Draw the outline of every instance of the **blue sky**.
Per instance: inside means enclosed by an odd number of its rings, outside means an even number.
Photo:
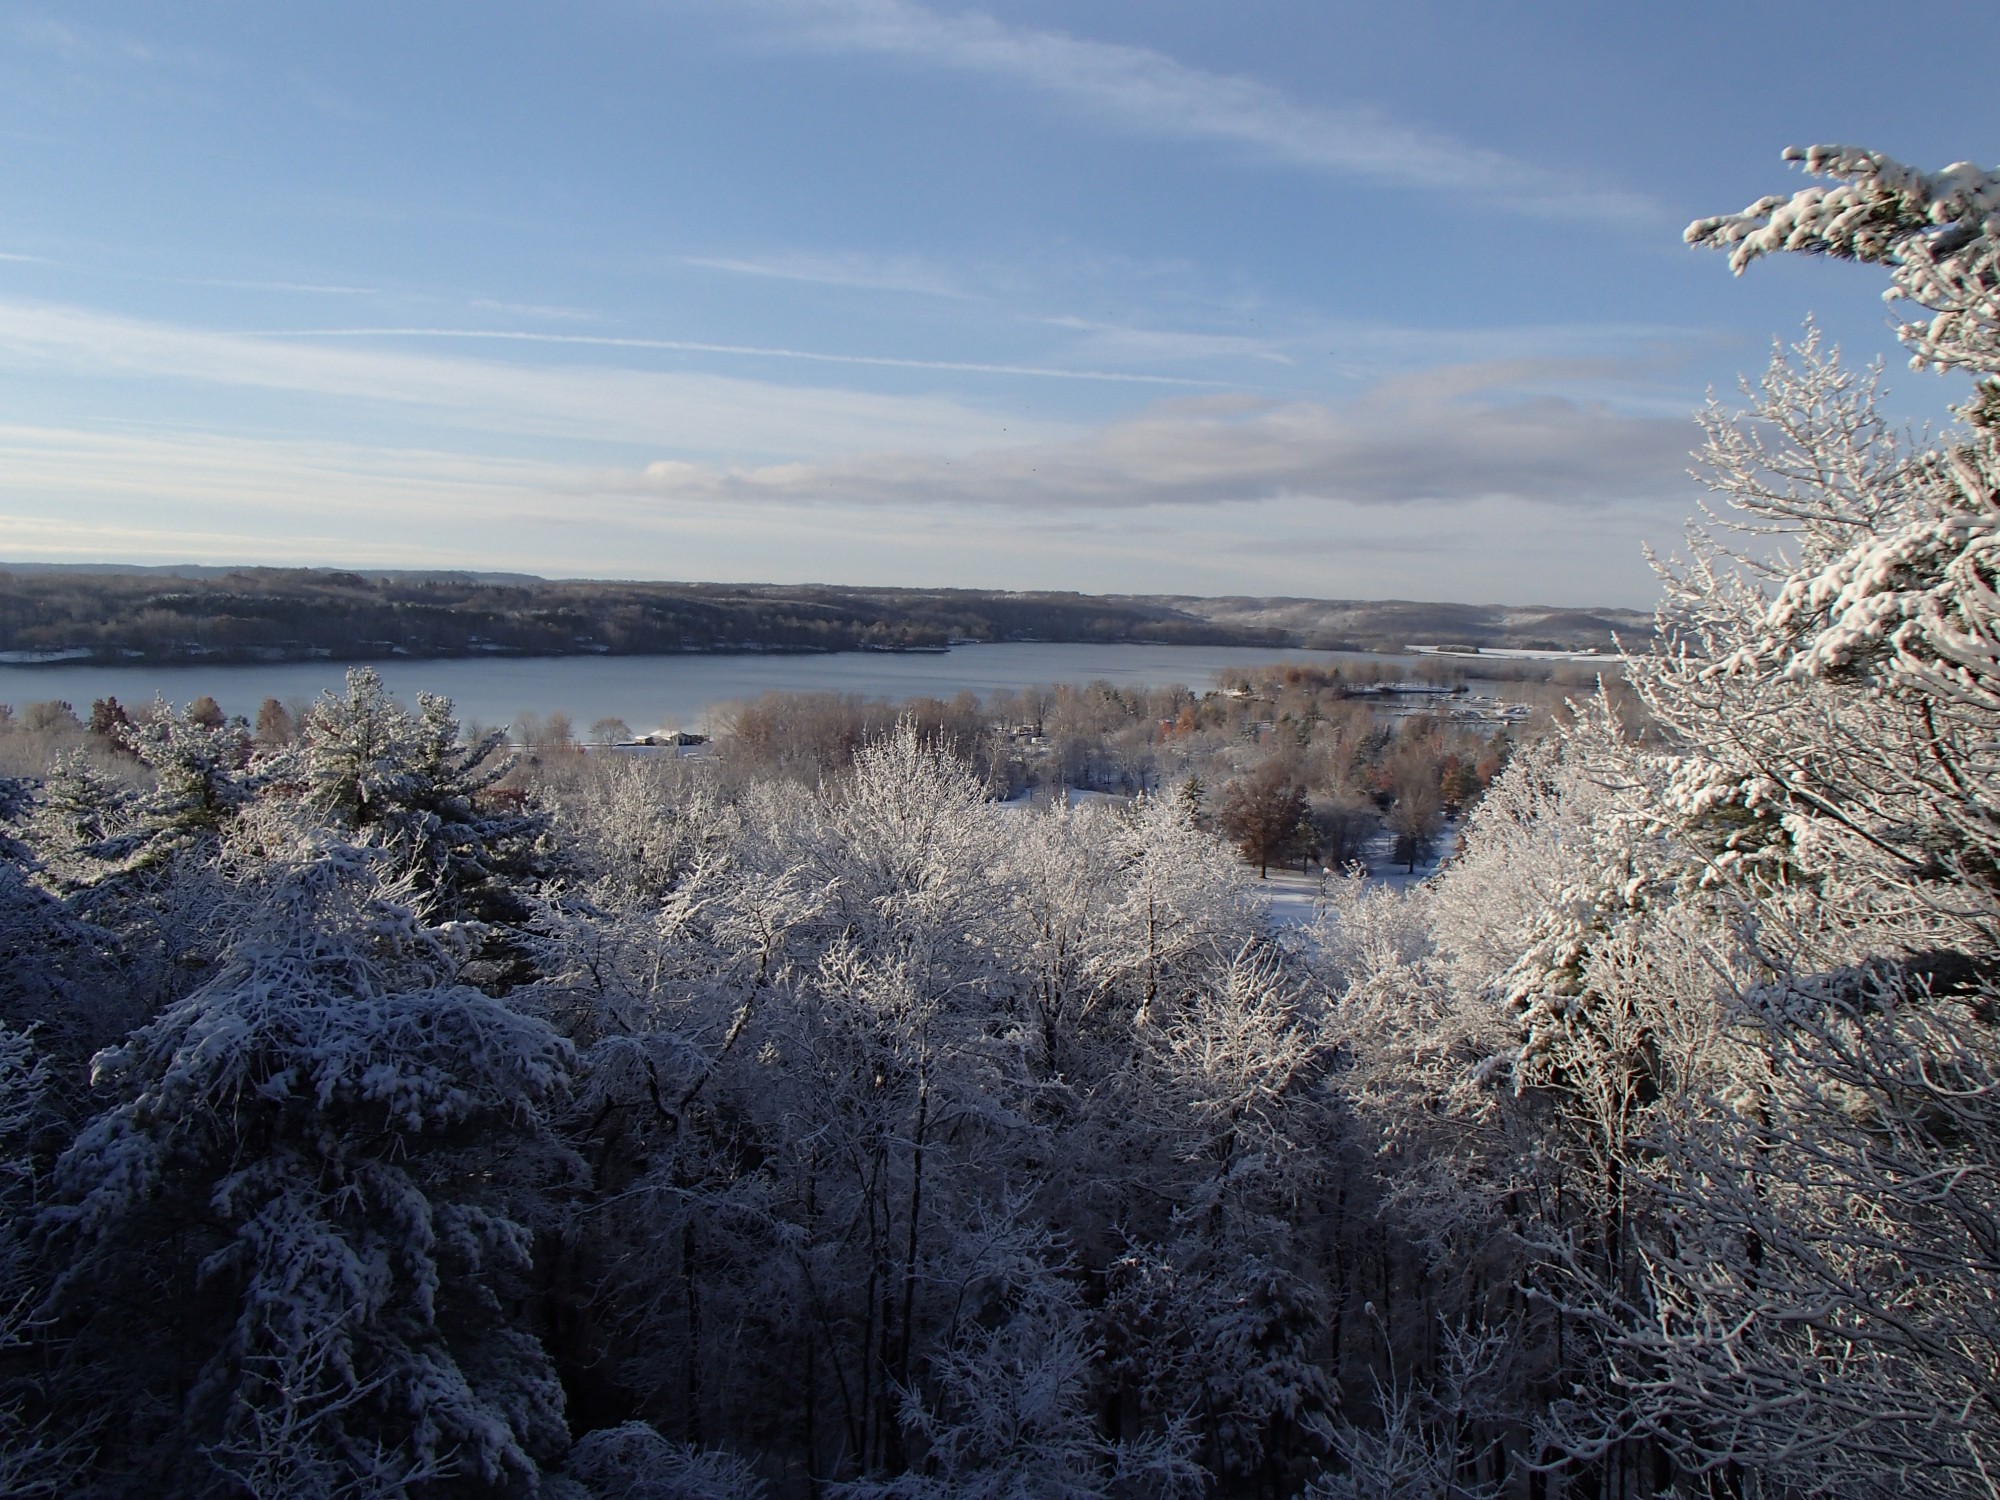
[[[937,0],[576,0],[566,3],[0,4],[0,558],[501,568],[567,575],[1630,604],[1654,597],[1640,543],[1671,548],[1699,492],[1686,474],[1694,408],[1815,314],[1853,356],[1895,355],[1873,270],[1766,262],[1741,279],[1679,241],[1685,222],[1793,186],[1785,145],[1849,141],[1928,166],[2000,158],[2000,95],[1946,83],[1940,57],[2000,57],[2000,5],[1931,3],[1922,38],[1897,31],[1883,7],[1822,3],[1632,5],[1152,0],[960,5]],[[1961,388],[1895,369],[1898,409],[1934,417]]]

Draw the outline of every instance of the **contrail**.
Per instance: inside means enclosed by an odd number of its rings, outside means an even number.
[[[770,347],[645,338],[497,330],[387,327],[379,328],[335,328],[244,331],[240,336],[267,338],[415,338],[483,340],[594,346],[778,358],[828,363],[1047,378],[1141,383],[1211,388],[1225,383],[1148,374],[983,363],[839,354]]]

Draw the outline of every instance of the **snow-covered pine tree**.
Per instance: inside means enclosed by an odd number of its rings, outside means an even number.
[[[119,778],[82,751],[59,757],[42,782],[27,826],[44,885],[61,897],[70,914],[101,929],[116,966],[100,985],[93,1047],[149,1017],[200,983],[228,941],[232,912],[216,864],[233,826],[264,788],[243,723],[157,701],[140,721],[117,726],[118,743],[138,762],[131,781]]]
[[[46,1290],[46,1268],[32,1241],[46,1158],[36,1139],[51,1126],[51,1071],[28,1033],[0,1025],[0,1493],[21,1498],[59,1496],[74,1490],[84,1456],[72,1423],[61,1426],[51,1419],[39,1387],[41,1336],[36,1317]]]
[[[38,1027],[40,1049],[59,1053],[80,1075],[82,1060],[130,1017],[114,982],[109,951],[116,941],[111,933],[79,917],[61,898],[45,888],[49,873],[31,845],[32,828],[40,812],[38,789],[26,781],[0,778],[0,1026],[20,1031]]]
[[[512,767],[501,730],[464,744],[449,698],[420,693],[415,714],[394,701],[372,668],[351,668],[341,692],[325,692],[304,718],[298,740],[272,757],[269,774],[275,779],[297,782],[302,800],[332,827],[393,852],[433,919],[480,924],[483,930],[477,975],[490,985],[517,982],[529,972],[514,929],[528,919],[527,889],[551,869],[547,817],[525,793],[498,788]]]
[[[423,923],[413,902],[412,877],[386,851],[333,839],[274,801],[232,832],[256,851],[232,862],[256,890],[237,906],[238,933],[210,979],[96,1061],[97,1086],[114,1100],[63,1153],[41,1224],[62,1269],[44,1312],[67,1342],[52,1409],[57,1415],[106,1414],[94,1436],[130,1494],[267,1496],[388,1495],[457,1476],[491,1489],[526,1484],[564,1445],[561,1389],[532,1331],[520,1322],[536,1192],[567,1172],[543,1114],[566,1084],[571,1053],[547,1026],[452,980],[463,957],[455,932]]]

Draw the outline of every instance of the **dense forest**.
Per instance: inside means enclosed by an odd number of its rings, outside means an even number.
[[[1147,719],[1155,755],[1207,740],[1209,774],[1167,763],[1129,800],[998,802],[1007,749],[949,703],[858,726],[839,703],[746,711],[713,759],[545,750],[517,765],[434,698],[399,706],[365,668],[299,718],[258,728],[197,708],[131,715],[4,790],[0,899],[0,1493],[113,1497],[1198,1497],[1426,1500],[1992,1496],[2000,1423],[2000,177],[1826,147],[1804,159],[1833,182],[1690,230],[1743,264],[1783,248],[1882,262],[1926,316],[1903,330],[1921,360],[1976,377],[1958,425],[1914,442],[1813,333],[1775,356],[1746,412],[1709,411],[1702,459],[1717,509],[1663,573],[1662,645],[1540,733],[1467,762],[1446,721],[1363,724],[1334,683],[1269,675]],[[1422,885],[1331,878],[1309,925],[1272,922],[1226,805],[1278,765],[1317,795],[1353,791],[1383,814],[1448,774],[1469,812],[1455,857]],[[1032,739],[1119,740],[1114,708],[1011,704]]]
[[[1115,597],[1059,593],[551,580],[515,575],[378,573],[280,568],[93,569],[19,567],[0,573],[0,650],[14,660],[215,661],[474,656],[941,649],[954,641],[1142,642],[1181,644],[1401,648],[1407,643],[1609,649],[1615,629],[1641,640],[1651,623],[1628,612],[1521,610],[1460,605],[1358,604],[1325,601]]]

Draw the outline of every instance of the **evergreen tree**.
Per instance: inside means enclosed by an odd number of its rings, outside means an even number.
[[[564,1446],[561,1391],[533,1334],[516,1321],[530,1259],[533,1188],[564,1169],[544,1126],[544,1108],[566,1085],[569,1049],[543,1025],[449,979],[459,960],[451,931],[423,925],[381,851],[330,845],[307,828],[295,850],[261,865],[254,914],[208,982],[96,1060],[96,1085],[116,1101],[79,1133],[54,1170],[55,1201],[42,1218],[62,1268],[47,1306],[67,1343],[56,1412],[71,1419],[114,1403],[101,1435],[135,1492],[165,1495],[397,1494],[456,1478],[490,1491],[527,1483]]]

